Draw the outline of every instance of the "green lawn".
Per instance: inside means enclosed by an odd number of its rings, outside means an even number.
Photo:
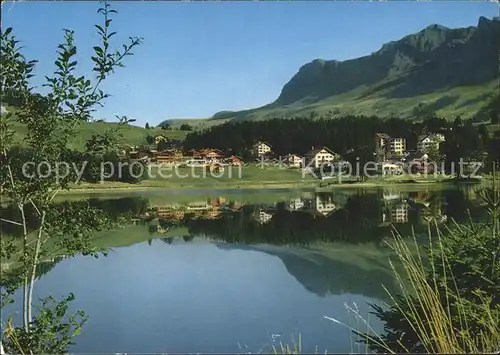
[[[73,187],[77,189],[104,189],[108,191],[118,188],[138,189],[143,188],[176,189],[221,189],[228,188],[232,189],[245,188],[288,187],[296,187],[315,186],[318,184],[318,180],[310,176],[303,178],[300,170],[296,169],[281,169],[277,167],[266,167],[262,168],[255,165],[240,167],[228,167],[218,175],[213,175],[201,167],[191,168],[171,168],[163,167],[160,173],[156,167],[151,167],[151,178],[144,180],[137,184],[131,184],[116,182],[105,182],[101,184],[82,183]]]
[[[178,168],[164,167],[159,172],[158,167],[151,167],[151,177],[136,184],[108,181],[101,183],[83,183],[73,186],[73,190],[63,194],[72,193],[80,194],[84,192],[118,193],[137,190],[153,189],[162,190],[205,190],[285,188],[316,188],[321,187],[327,189],[337,187],[371,187],[408,183],[419,184],[444,182],[448,180],[446,176],[411,176],[406,174],[398,176],[379,176],[371,178],[363,182],[356,182],[351,178],[343,176],[341,185],[337,183],[337,178],[321,180],[308,175],[302,176],[302,170],[283,168],[271,166],[262,167],[255,165],[240,167],[226,167],[225,171],[215,175],[200,167],[193,168],[185,167]]]

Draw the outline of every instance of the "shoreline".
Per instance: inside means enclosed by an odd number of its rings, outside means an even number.
[[[446,185],[456,184],[457,182],[451,181],[414,181],[410,182],[394,181],[379,181],[375,182],[370,182],[348,183],[334,184],[327,186],[321,186],[317,183],[302,183],[292,182],[288,183],[284,182],[270,183],[242,183],[238,185],[234,184],[215,184],[210,186],[196,185],[172,185],[160,186],[156,185],[130,186],[109,186],[97,184],[94,186],[76,187],[66,191],[61,191],[60,195],[78,194],[87,193],[111,193],[128,192],[167,191],[212,191],[216,190],[233,191],[277,189],[313,189],[317,191],[327,191],[342,188],[350,189],[351,188],[373,188],[391,186],[389,187],[400,186],[413,186]],[[460,184],[466,184],[471,182],[458,182]]]
[[[466,180],[462,181],[455,181],[451,179],[425,180],[411,180],[375,179],[371,181],[334,183],[333,180],[330,185],[322,186],[321,183],[328,183],[328,180],[263,182],[244,180],[237,183],[230,181],[221,181],[211,180],[212,184],[198,184],[192,183],[184,184],[180,184],[173,182],[166,183],[155,180],[146,180],[137,184],[131,184],[119,182],[89,183],[85,182],[77,185],[73,185],[70,190],[61,190],[58,195],[106,194],[123,193],[159,192],[159,191],[179,194],[193,191],[200,192],[225,191],[238,192],[249,192],[261,190],[313,190],[317,192],[324,192],[333,191],[339,189],[351,189],[397,187],[430,187],[460,185],[493,185],[493,180],[485,176],[485,178],[475,181]]]

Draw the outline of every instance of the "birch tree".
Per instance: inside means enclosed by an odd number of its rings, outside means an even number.
[[[70,316],[66,315],[68,304],[75,297],[71,294],[60,302],[50,297],[41,300],[41,307],[36,317],[33,313],[33,296],[38,266],[56,254],[70,256],[82,253],[96,256],[102,251],[92,245],[91,234],[94,230],[113,226],[105,214],[94,208],[73,208],[69,207],[57,208],[54,199],[60,191],[70,189],[77,177],[74,169],[68,169],[73,163],[69,143],[77,135],[79,123],[90,120],[96,108],[103,105],[108,95],[101,88],[103,83],[117,68],[122,67],[125,57],[132,55],[132,50],[142,42],[142,38],[130,37],[129,42],[116,47],[112,46],[113,38],[116,34],[111,28],[112,16],[118,13],[105,1],[97,13],[102,17],[102,23],[95,26],[101,42],[93,48],[93,75],[78,75],[77,47],[73,31],[65,29],[62,43],[57,48],[54,74],[45,77],[45,86],[49,93],[44,95],[35,92],[31,84],[37,61],[24,58],[12,28],[1,29],[1,86],[2,100],[7,97],[17,103],[16,109],[2,114],[0,122],[0,186],[2,198],[17,207],[17,217],[12,219],[2,218],[1,223],[10,224],[19,229],[19,237],[1,236],[0,247],[2,260],[9,259],[19,267],[16,274],[2,273],[2,282],[7,291],[3,298],[5,302],[12,301],[8,296],[19,287],[23,290],[22,311],[23,316],[22,325],[13,324],[12,317],[8,320],[2,341],[4,350],[9,353],[51,353],[64,352],[81,329],[86,318],[82,312]],[[23,142],[15,142],[13,123],[24,125],[26,132]],[[129,120],[121,117],[120,125],[128,124]],[[116,131],[109,131],[101,135],[107,138]],[[100,139],[111,144],[113,140]]]

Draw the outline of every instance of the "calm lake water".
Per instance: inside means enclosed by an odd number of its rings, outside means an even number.
[[[425,232],[429,222],[444,224],[453,219],[464,220],[469,210],[473,218],[481,218],[485,213],[472,189],[435,189],[408,187],[397,189],[356,190],[352,188],[325,193],[301,191],[274,191],[237,194],[223,191],[185,194],[145,193],[93,197],[69,196],[64,198],[75,201],[89,198],[89,202],[115,215],[127,215],[134,218],[134,224],[116,231],[96,234],[96,244],[114,249],[105,257],[96,258],[80,256],[60,260],[44,267],[36,284],[34,296],[43,297],[51,294],[60,299],[72,291],[76,296],[71,309],[83,309],[90,318],[72,351],[92,353],[213,352],[250,352],[269,351],[271,345],[282,341],[290,343],[301,334],[303,351],[365,352],[364,346],[355,344],[349,331],[323,318],[329,316],[362,330],[367,328],[347,312],[345,304],[354,305],[373,328],[382,331],[382,326],[369,311],[368,303],[382,304],[388,298],[381,284],[397,293],[397,287],[388,263],[391,252],[384,242],[389,240],[393,226],[408,236],[413,226],[417,234]],[[3,320],[16,309],[10,306],[2,311]]]

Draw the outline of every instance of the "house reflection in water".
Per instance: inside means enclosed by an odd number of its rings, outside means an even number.
[[[322,193],[318,193],[312,197],[301,197],[295,198],[289,201],[285,208],[291,212],[296,211],[301,211],[311,213],[315,215],[319,215],[326,216],[338,209],[338,205],[334,202],[331,194]]]
[[[222,211],[220,210],[210,210],[203,213],[202,218],[207,219],[217,219],[222,218]]]
[[[383,222],[398,223],[408,223],[409,204],[405,201],[401,201],[396,203],[388,205],[386,211],[383,212]]]
[[[322,214],[320,215],[326,216],[330,214],[332,212],[337,209],[337,206],[333,200],[331,195],[327,195],[317,194],[314,200],[314,208],[316,212]]]
[[[254,220],[260,224],[264,224],[269,222],[272,218],[273,216],[274,215],[261,209],[254,212]]]
[[[300,197],[299,197],[289,201],[288,205],[286,207],[287,210],[292,211],[296,211],[302,209],[305,205],[304,200]]]
[[[217,219],[223,217],[223,211],[227,210],[235,212],[241,210],[243,204],[237,201],[226,202],[226,200],[223,197],[202,201],[190,202],[184,205],[176,205],[151,206],[146,214],[144,214],[143,219],[149,218],[150,219],[155,217],[158,218],[171,221],[180,221],[186,218],[193,219]]]
[[[183,205],[175,205],[177,204],[150,207],[146,216],[149,218],[159,218],[171,221],[179,221],[187,219],[215,219],[222,218],[225,212],[234,212],[241,211],[243,207],[243,203],[236,201],[227,201],[222,197],[217,198],[190,202]],[[341,206],[333,200],[333,194],[325,193],[318,193],[310,195],[306,194],[300,197],[294,198],[285,203],[285,209],[291,212],[303,212],[322,217],[328,216],[334,211],[338,210]],[[257,206],[253,214],[254,220],[261,224],[269,223],[276,211],[277,204]]]
[[[443,223],[447,221],[447,217],[443,209],[444,201],[440,200],[437,196],[429,191],[420,191],[413,194],[409,200],[414,206],[418,211],[419,220],[418,222],[423,224],[434,223]]]
[[[213,207],[206,201],[200,201],[198,202],[192,202],[187,204],[186,209],[188,211],[203,211],[211,209]]]
[[[173,210],[171,211],[158,211],[157,214],[158,218],[160,218],[170,220],[179,221],[183,219],[185,215],[185,212],[181,210]]]

